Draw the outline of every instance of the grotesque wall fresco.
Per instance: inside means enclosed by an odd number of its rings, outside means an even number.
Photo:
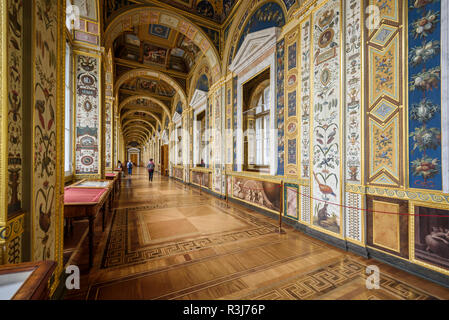
[[[336,0],[331,0],[313,14],[313,74],[314,92],[313,118],[312,153],[313,151],[312,165],[313,183],[312,187],[314,200],[312,200],[313,220],[314,225],[338,234],[341,232],[340,219],[340,206],[334,204],[342,203],[341,194],[342,185],[340,172],[341,162],[341,147],[340,138],[341,112],[340,81],[341,77],[340,66],[340,29],[341,24],[340,1]]]
[[[106,102],[105,105],[105,138],[105,167],[108,168],[112,168],[112,133],[113,135],[112,128],[112,103],[110,102]]]
[[[408,17],[409,25],[408,43],[409,55],[408,67],[409,81],[409,166],[410,188],[438,190],[442,190],[441,149],[441,28],[441,1],[427,1],[421,2],[409,1]]]
[[[7,35],[8,51],[8,93],[8,138],[7,142],[8,148],[8,170],[7,174],[8,188],[8,215],[14,214],[22,209],[22,181],[23,177],[22,172],[22,149],[23,145],[22,118],[23,113],[22,98],[23,94],[22,89],[22,60],[23,56],[22,52],[23,48],[23,6],[22,1],[18,1],[8,0],[8,31]]]
[[[98,58],[80,54],[76,56],[76,62],[75,66],[76,74],[76,105],[75,155],[75,174],[99,174],[99,131],[100,125],[99,116],[100,112],[99,103],[99,88],[98,90],[99,81]]]
[[[34,192],[32,205],[33,211],[33,239],[32,260],[57,260],[55,251],[56,245],[56,231],[59,222],[57,216],[59,205],[56,200],[56,165],[57,144],[56,129],[57,87],[57,46],[58,22],[57,18],[58,6],[52,1],[35,0],[33,4],[34,24],[34,42],[35,47],[33,59],[35,68],[34,75],[34,99],[33,160],[33,188]]]
[[[311,54],[310,42],[311,40],[311,21],[309,17],[308,19],[301,23],[300,27],[301,47],[301,52],[300,56],[301,60],[301,113],[300,117],[301,119],[301,136],[300,140],[301,168],[301,178],[309,178],[310,168],[310,114],[311,92],[310,62]]]
[[[347,181],[353,183],[357,183],[361,182],[361,165],[362,151],[361,147],[362,135],[361,129],[362,117],[361,103],[362,87],[361,78],[362,74],[361,53],[362,48],[361,39],[361,4],[359,0],[346,0],[346,41],[345,45],[346,77],[346,113],[347,117],[346,128],[346,173]]]

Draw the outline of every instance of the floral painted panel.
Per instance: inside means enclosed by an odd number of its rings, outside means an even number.
[[[56,126],[57,91],[57,37],[58,33],[57,12],[58,7],[54,1],[34,0],[34,21],[34,42],[35,47],[33,59],[35,68],[34,77],[34,127],[33,148],[34,152],[33,167],[33,190],[34,194],[33,201],[33,241],[32,260],[55,260],[56,237],[57,215],[58,205],[56,201],[56,151],[57,147]]]
[[[441,162],[442,158],[441,137],[441,28],[441,2],[438,0],[416,1],[410,1],[408,10],[409,28],[408,40],[409,52],[409,89],[409,179],[411,188],[442,190],[442,177]]]
[[[99,174],[99,128],[101,128],[99,117],[99,67],[98,58],[80,54],[76,56],[76,127],[75,158],[76,174]]]
[[[301,24],[300,30],[301,44],[301,52],[300,56],[301,60],[301,134],[300,142],[301,168],[301,178],[310,178],[310,105],[311,101],[310,97],[311,93],[311,80],[310,76],[311,62],[311,51],[310,47],[311,35],[311,23],[309,18]]]
[[[23,143],[22,139],[23,135],[22,128],[23,115],[22,100],[23,93],[22,90],[22,78],[23,36],[22,32],[23,28],[23,6],[21,0],[8,0],[8,31],[7,35],[8,51],[8,73],[8,131],[8,167],[7,171],[8,183],[8,215],[14,214],[22,209],[22,151]]]
[[[276,48],[276,107],[276,120],[277,118],[276,124],[278,144],[277,165],[277,175],[284,175],[284,154],[285,150],[284,141],[284,122],[285,124],[284,115],[285,106],[284,97],[284,84],[285,72],[284,68],[285,40],[283,39],[277,43]]]
[[[340,51],[339,45],[341,36],[340,31],[341,20],[340,7],[340,0],[329,0],[324,6],[315,12],[313,19],[314,23],[313,34],[313,52],[315,52],[313,59],[314,92],[312,149],[313,153],[312,201],[313,225],[335,233],[341,234],[340,216],[340,206],[335,204],[342,203],[341,194],[341,184],[340,168],[341,164],[340,133]]]
[[[345,49],[346,71],[346,112],[347,116],[346,133],[346,172],[347,182],[354,183],[361,183],[361,159],[362,155],[361,144],[362,135],[361,128],[362,118],[361,101],[361,92],[362,88],[361,79],[361,24],[361,0],[346,0],[346,45]]]
[[[112,103],[110,102],[106,102],[105,105],[105,128],[106,132],[105,141],[105,167],[108,168],[112,168],[112,133],[113,135],[112,128]]]

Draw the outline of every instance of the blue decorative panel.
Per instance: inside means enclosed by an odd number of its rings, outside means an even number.
[[[284,3],[287,9],[288,12],[292,6],[296,3],[296,0],[283,0]]]
[[[182,103],[180,100],[177,104],[176,108],[176,112],[180,114],[181,115],[183,111],[183,108]]]
[[[296,41],[295,43],[288,47],[288,70],[290,70],[296,68],[297,62],[297,46]]]
[[[296,91],[295,91],[288,93],[288,116],[291,117],[296,116]]]
[[[277,43],[276,48],[276,107],[276,118],[277,116],[276,122],[278,144],[278,164],[277,175],[284,175],[284,152],[285,148],[284,143],[284,80],[285,76],[284,65],[285,43],[284,39],[283,39]]]
[[[243,30],[243,32],[239,40],[236,51],[238,51],[246,36],[250,33],[262,30],[273,27],[282,27],[285,23],[285,19],[283,11],[279,4],[273,2],[269,2],[260,7],[259,9],[254,12],[247,22]]]
[[[440,47],[441,33],[440,15],[441,11],[441,2],[437,0],[426,1],[425,5],[414,0],[409,0],[409,33],[408,37],[409,53],[409,144],[409,179],[411,188],[442,190],[442,184],[441,161],[442,157],[441,138],[441,51]]]
[[[209,84],[207,76],[204,74],[199,77],[199,78],[196,85],[196,89],[198,89],[207,92],[209,91]]]
[[[164,39],[168,39],[171,29],[168,27],[162,25],[156,24],[151,24],[149,27],[149,32],[150,34]]]
[[[293,140],[288,140],[288,164],[291,164],[296,165],[297,163],[297,159],[296,150],[297,143],[296,139],[291,139]]]

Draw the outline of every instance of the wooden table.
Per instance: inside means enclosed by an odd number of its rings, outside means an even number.
[[[120,186],[121,174],[119,173],[106,173],[105,176],[106,180],[112,180],[114,184],[114,199],[119,194],[120,190]]]
[[[13,286],[21,286],[15,292],[11,298],[11,300],[47,300],[49,297],[49,288],[48,283],[56,267],[57,262],[48,260],[50,261],[26,262],[27,263],[13,264],[0,266],[0,277],[8,277],[9,281],[14,277],[22,274],[23,280],[17,281]],[[10,285],[9,290],[12,289]]]
[[[64,189],[64,218],[87,218],[89,222],[88,236],[89,240],[89,268],[91,268],[93,263],[93,246],[94,222],[100,210],[103,209],[103,231],[104,229],[104,224],[105,206],[110,192],[110,188],[100,188],[76,187],[69,186]]]
[[[118,177],[119,186],[119,190],[121,188],[121,184],[122,172],[122,168],[115,168],[113,171],[117,173]]]
[[[109,200],[105,202],[105,205],[103,217],[103,229],[104,231],[105,215],[106,211],[109,212],[111,211],[113,206],[114,186],[114,182],[110,180],[104,179],[95,179],[91,180],[87,179],[83,179],[69,186],[69,187],[78,188],[97,188],[102,189],[107,188],[108,190],[107,200]]]

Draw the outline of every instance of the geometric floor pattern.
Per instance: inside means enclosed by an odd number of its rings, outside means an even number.
[[[277,231],[278,222],[252,210],[234,203],[229,203],[170,179],[156,175],[153,182],[149,182],[145,170],[137,168],[132,177],[123,178],[120,196],[114,203],[114,212],[107,217],[106,230],[102,232],[100,220],[96,224],[96,247],[93,268],[81,274],[81,290],[73,290],[66,295],[66,299],[106,300],[115,299],[155,300],[160,299],[192,300],[227,299],[263,300],[267,299],[290,300],[350,299],[355,300],[390,300],[405,299],[420,300],[449,299],[449,290],[443,287],[374,260],[369,260],[329,245],[287,226],[282,227],[287,232],[280,235]],[[380,270],[380,285],[378,290],[368,290],[366,286],[366,267],[375,264]],[[81,264],[87,261],[87,238],[77,254],[72,264]]]

